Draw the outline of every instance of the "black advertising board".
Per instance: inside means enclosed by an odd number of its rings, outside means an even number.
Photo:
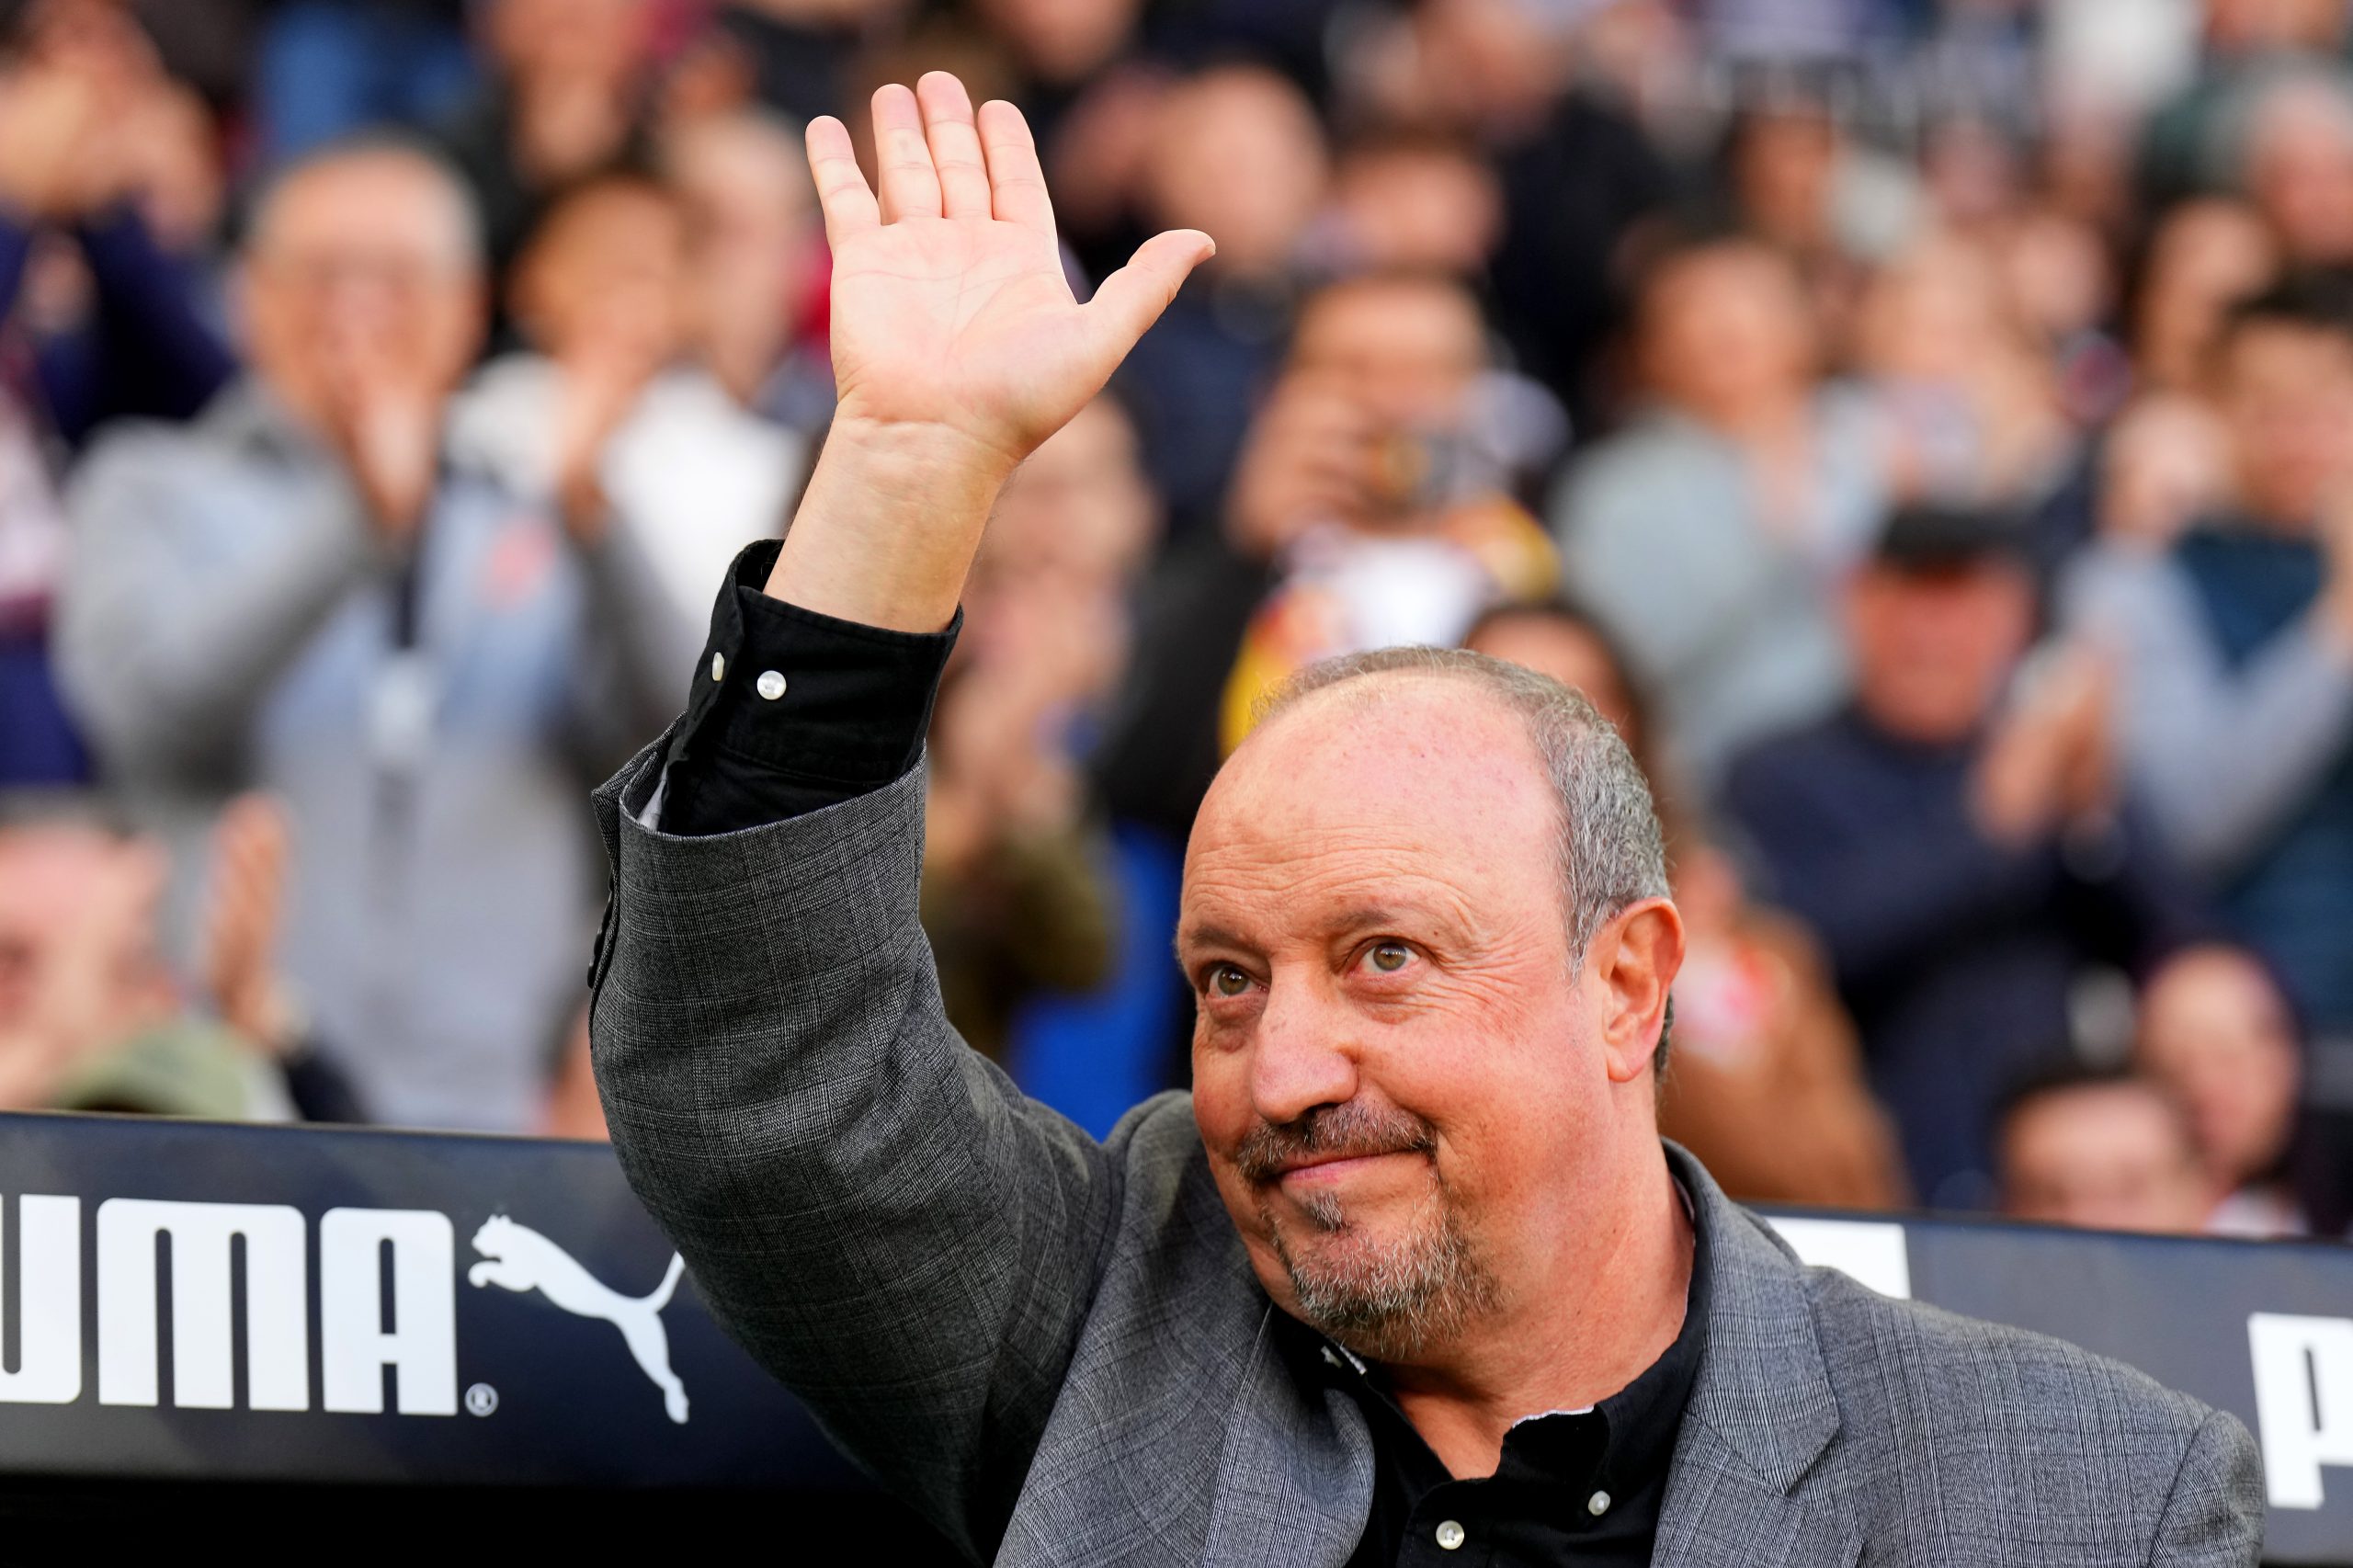
[[[648,1496],[685,1491],[847,1508],[870,1527],[886,1515],[801,1408],[721,1335],[605,1147],[578,1143],[317,1128],[260,1128],[97,1117],[0,1116],[0,1474],[17,1495],[119,1484],[407,1489],[421,1496],[531,1489]],[[2263,1443],[2270,1504],[2268,1559],[2287,1563],[2353,1563],[2353,1247],[2127,1237],[1949,1220],[1776,1215],[1798,1251],[1890,1292],[2064,1336],[2240,1415]]]

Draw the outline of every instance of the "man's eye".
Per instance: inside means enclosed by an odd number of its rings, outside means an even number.
[[[1376,943],[1367,950],[1365,960],[1373,970],[1384,973],[1394,973],[1405,967],[1412,958],[1412,949],[1404,943],[1391,941]]]
[[[1244,994],[1249,988],[1250,979],[1246,972],[1231,964],[1219,964],[1212,968],[1209,976],[1210,990],[1217,996],[1230,998]]]

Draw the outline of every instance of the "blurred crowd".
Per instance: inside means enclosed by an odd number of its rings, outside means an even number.
[[[798,144],[809,116],[862,117],[872,86],[942,68],[1023,108],[1039,135],[1076,291],[1163,226],[1207,229],[1219,246],[1100,399],[1018,472],[985,541],[934,721],[924,908],[952,1017],[1017,1081],[1096,1131],[1185,1073],[1191,1000],[1167,956],[1184,836],[1210,778],[1269,688],[1314,658],[1397,642],[1467,645],[1559,676],[1614,719],[1654,781],[1689,932],[1662,1117],[1742,1197],[1862,1208],[1937,1207],[2147,1230],[2342,1236],[2353,1216],[2353,5],[2327,0],[17,0],[0,22],[0,1105],[597,1135],[581,980],[605,887],[585,794],[683,705],[728,559],[784,527],[830,416],[825,252]]]

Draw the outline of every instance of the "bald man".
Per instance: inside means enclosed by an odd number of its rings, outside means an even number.
[[[69,499],[75,534],[59,626],[64,686],[109,778],[200,868],[199,834],[228,793],[260,787],[285,799],[296,838],[284,961],[323,1039],[378,1119],[410,1125],[524,1131],[539,1117],[544,1064],[577,998],[577,948],[600,885],[578,802],[585,770],[606,770],[674,701],[676,672],[693,653],[623,534],[591,516],[564,522],[443,456],[443,408],[477,353],[485,320],[479,233],[464,190],[432,159],[399,144],[363,142],[326,151],[284,175],[260,203],[236,278],[246,371],[189,426],[126,427],[93,450]]]
[[[1474,654],[1404,649],[1313,666],[1287,689],[1216,780],[1188,849],[1176,954],[1197,998],[1193,1091],[1148,1101],[1100,1144],[1019,1093],[948,1027],[917,918],[924,719],[989,504],[1019,459],[1084,404],[1211,245],[1199,233],[1162,233],[1082,306],[1063,284],[1034,148],[1017,112],[937,74],[875,97],[880,189],[869,188],[837,121],[808,134],[834,254],[834,352],[842,411],[787,539],[740,557],[687,716],[599,794],[618,886],[593,971],[595,1064],[630,1178],[682,1248],[712,1310],[858,1459],[977,1559],[1017,1564],[1680,1563],[1708,1568],[2254,1563],[2261,1525],[2255,1449],[2237,1422],[2072,1346],[1890,1301],[1796,1260],[1655,1130],[1655,1076],[1684,939],[1646,788],[1620,741],[1584,700],[1545,678]]]

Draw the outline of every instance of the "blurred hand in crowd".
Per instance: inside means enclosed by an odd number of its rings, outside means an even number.
[[[597,472],[606,444],[647,385],[686,346],[688,294],[687,219],[678,200],[661,185],[632,176],[611,176],[576,189],[558,204],[518,260],[512,291],[517,317],[532,342],[559,367],[563,389],[554,440],[553,487],[565,523],[577,538],[593,538],[603,527],[608,508]]]
[[[2211,407],[2200,400],[2175,393],[2157,392],[2134,400],[2110,426],[2101,453],[2097,524],[2101,538],[2139,550],[2157,552],[2168,548],[2190,524],[2215,513],[2230,497],[2230,453],[2225,431]]]
[[[2184,1113],[2154,1082],[2128,1076],[2088,1074],[2057,1081],[2015,1101],[2003,1119],[1997,1140],[2002,1210],[2008,1218],[2092,1228],[2164,1233],[2197,1232],[2209,1207],[2206,1181]]]
[[[245,253],[239,301],[247,356],[255,372],[292,414],[319,432],[347,460],[376,524],[392,539],[409,536],[435,487],[444,404],[470,368],[484,330],[484,297],[476,227],[461,192],[415,153],[389,151],[336,160],[295,173],[266,199]]]
[[[36,1108],[48,1103],[60,1085],[88,1060],[174,1016],[173,988],[154,948],[154,919],[166,869],[162,849],[146,840],[127,840],[92,825],[63,819],[0,829],[0,1108]]]
[[[1974,802],[1981,828],[1996,842],[2020,847],[2040,843],[2067,827],[2097,825],[2113,810],[2117,787],[2110,739],[2115,681],[2109,662],[2091,648],[2071,647],[2052,653],[2016,683],[2014,700],[1994,726],[1978,766]]]
[[[267,796],[249,793],[228,802],[213,830],[213,858],[201,933],[201,975],[224,1023],[257,1050],[276,1056],[299,1045],[300,1022],[276,960],[286,889],[290,828],[283,807]]]

